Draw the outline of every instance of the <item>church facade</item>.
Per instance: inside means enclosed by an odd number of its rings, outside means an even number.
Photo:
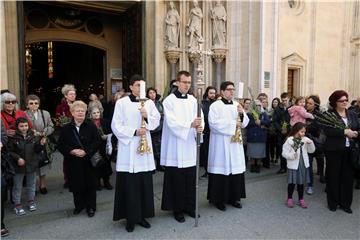
[[[213,85],[218,87],[222,81],[234,81],[238,89],[240,81],[244,87],[243,97],[249,97],[248,87],[255,94],[265,92],[272,98],[278,96],[285,90],[294,96],[318,94],[324,103],[334,89],[345,89],[353,100],[360,94],[360,0],[331,2],[294,0],[286,1],[158,1],[92,2],[58,2],[45,4],[40,2],[0,2],[1,44],[1,89],[9,89],[21,98],[32,91],[42,93],[32,82],[31,75],[36,73],[35,62],[32,66],[28,53],[39,49],[39,43],[54,43],[54,61],[53,76],[49,73],[40,84],[44,85],[48,81],[54,82],[75,81],[75,86],[79,83],[72,79],[72,74],[62,75],[56,71],[82,72],[76,78],[84,78],[78,88],[90,88],[97,84],[101,85],[100,91],[109,99],[112,93],[119,88],[126,87],[131,74],[139,73],[145,76],[149,86],[155,87],[161,93],[179,70],[185,69],[191,72],[194,80],[193,89]],[[79,67],[68,70],[58,65],[63,60],[57,59],[56,46],[60,47],[62,42],[87,46],[98,49],[99,54],[79,58]],[[93,73],[87,73],[86,60],[95,55],[102,59],[102,66]],[[98,75],[97,79],[90,79],[94,75]],[[36,61],[34,52],[32,62]],[[69,50],[69,59],[73,58]],[[52,65],[48,64],[49,72]]]

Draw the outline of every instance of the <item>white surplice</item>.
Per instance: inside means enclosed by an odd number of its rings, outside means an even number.
[[[226,175],[235,174],[240,174],[245,172],[245,158],[243,145],[239,143],[235,143],[231,142],[231,138],[234,134],[236,129],[236,123],[238,115],[237,107],[238,103],[233,101],[233,104],[224,104],[223,100],[218,100],[210,106],[208,119],[210,128],[210,141],[209,146],[208,169],[209,173]],[[249,121],[247,114],[245,112],[243,115],[242,129],[246,127]]]
[[[187,98],[177,98],[173,92],[163,101],[164,111],[164,120],[161,144],[161,165],[169,167],[173,167],[184,168],[196,166],[196,132],[195,128],[191,128],[191,124],[197,116],[197,100],[191,95],[187,94]],[[202,121],[202,125],[204,128],[203,114],[201,110]]]
[[[147,142],[151,149],[151,153],[141,155],[136,152],[140,141],[140,136],[134,136],[135,131],[141,127],[141,114],[139,110],[141,107],[140,102],[132,102],[128,96],[118,100],[116,103],[113,117],[111,125],[112,130],[118,140],[118,149],[116,165],[116,172],[123,172],[136,173],[140,172],[151,171],[155,169],[154,159],[151,139],[150,130],[153,130],[159,126],[160,120],[160,115],[153,101],[149,100],[145,101],[145,108],[148,114],[147,118],[146,129],[149,129],[146,133]]]

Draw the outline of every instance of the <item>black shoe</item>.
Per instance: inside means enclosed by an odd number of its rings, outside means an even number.
[[[281,169],[275,174],[282,174],[286,173],[286,169]]]
[[[133,232],[134,230],[134,226],[135,228],[134,224],[127,222],[126,227],[126,231],[129,232]]]
[[[151,226],[149,222],[148,222],[144,219],[142,219],[142,221],[138,223],[139,225],[145,228],[150,228]]]
[[[113,187],[110,183],[109,181],[104,181],[104,188],[108,190],[112,190],[113,188]]]
[[[4,237],[9,235],[9,233],[8,229],[6,229],[5,227],[1,229],[1,237]]]
[[[335,207],[336,208],[328,206],[328,209],[333,212],[334,212],[338,209]]]
[[[75,215],[78,215],[80,213],[82,213],[80,212],[84,209],[83,208],[77,209],[76,207],[73,211],[74,216]]]
[[[95,210],[91,208],[87,210],[87,213],[88,217],[93,217],[95,214]]]
[[[193,218],[195,218],[196,214],[195,215],[195,211],[185,211],[186,214]],[[198,217],[200,217],[200,214],[198,214]]]
[[[42,188],[39,188],[39,192],[44,195],[48,193],[47,189],[46,188],[46,187]]]
[[[346,207],[340,207],[343,211],[349,214],[352,214],[354,212],[350,209],[352,208]]]
[[[242,206],[241,202],[235,201],[236,202],[232,202],[231,204],[233,207],[241,209],[242,207]]]
[[[183,213],[179,212],[174,212],[174,216],[175,220],[181,223],[185,222],[185,219]]]
[[[66,181],[63,185],[64,190],[65,189],[68,189],[69,187],[69,183],[67,182]]]
[[[226,206],[222,203],[218,203],[214,205],[216,206],[216,208],[222,211],[226,211]]]

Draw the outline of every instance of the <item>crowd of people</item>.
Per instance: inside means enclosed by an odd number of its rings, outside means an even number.
[[[163,100],[154,87],[146,90],[147,100],[140,99],[140,87],[145,78],[139,75],[132,76],[129,83],[130,92],[118,91],[109,102],[100,101],[95,94],[90,94],[88,104],[76,99],[76,88],[68,83],[62,89],[63,98],[56,109],[55,116],[52,120],[49,112],[40,108],[40,98],[35,95],[26,96],[26,111],[18,109],[17,96],[7,91],[1,95],[2,215],[1,236],[6,236],[8,231],[4,223],[4,202],[8,200],[9,191],[15,215],[26,215],[21,198],[23,185],[26,190],[27,207],[30,212],[37,210],[36,193],[47,194],[46,175],[51,169],[51,157],[56,147],[63,156],[64,187],[72,191],[74,202],[73,215],[79,214],[85,209],[89,217],[94,217],[96,210],[96,192],[102,189],[113,190],[110,180],[113,170],[110,162],[115,162],[116,179],[113,220],[126,219],[126,231],[133,232],[136,224],[146,228],[152,227],[147,219],[155,216],[153,185],[153,175],[156,170],[164,172],[161,210],[172,212],[176,221],[185,222],[185,214],[195,219],[195,192],[197,152],[197,140],[201,138],[200,164],[204,169],[203,179],[208,179],[207,200],[219,210],[226,211],[227,205],[242,209],[241,199],[246,198],[245,179],[246,169],[255,174],[279,164],[278,174],[288,173],[287,197],[285,202],[288,208],[294,208],[293,194],[296,186],[299,207],[306,208],[310,205],[304,201],[304,192],[314,195],[314,158],[320,183],[326,183],[327,206],[330,211],[336,211],[338,207],[347,213],[351,213],[353,188],[360,189],[359,143],[360,119],[360,97],[348,108],[349,96],[344,90],[336,90],[330,95],[327,108],[323,108],[317,95],[292,97],[285,92],[270,102],[266,93],[260,93],[256,99],[245,98],[235,102],[235,83],[227,81],[223,82],[219,89],[209,86],[202,97],[200,112],[197,100],[190,92],[191,76],[188,71],[179,71],[177,78],[167,87]],[[139,143],[144,141],[150,145],[150,152],[139,152]]]

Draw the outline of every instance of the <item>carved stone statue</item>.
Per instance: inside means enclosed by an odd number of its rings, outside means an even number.
[[[214,7],[210,12],[210,17],[211,17],[213,21],[213,25],[212,34],[213,32],[212,39],[212,44],[214,48],[218,47],[222,48],[225,47],[226,39],[226,27],[227,15],[226,11],[224,7],[221,3],[221,1],[216,1],[216,5]]]
[[[194,0],[193,3],[194,7],[190,10],[189,16],[189,20],[186,26],[186,34],[191,37],[190,38],[188,46],[191,48],[197,49],[199,48],[199,44],[204,42],[201,31],[202,29],[202,22],[203,14],[201,9],[198,5],[198,1]]]
[[[176,9],[173,1],[170,1],[169,5],[170,7],[169,11],[167,13],[165,20],[166,25],[165,36],[165,45],[166,49],[177,49],[179,46],[179,31],[180,17],[178,12]]]

